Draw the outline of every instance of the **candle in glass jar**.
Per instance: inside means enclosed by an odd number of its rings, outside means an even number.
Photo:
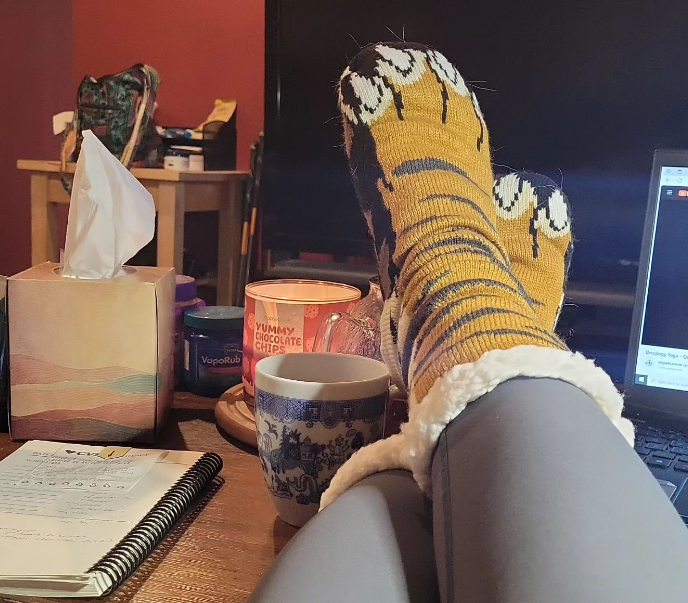
[[[246,286],[245,308],[243,372],[244,389],[249,396],[255,395],[253,387],[256,363],[264,357],[287,353],[311,351],[317,330],[322,320],[333,312],[348,312],[361,297],[360,289],[348,285],[322,281],[284,279],[252,283]]]

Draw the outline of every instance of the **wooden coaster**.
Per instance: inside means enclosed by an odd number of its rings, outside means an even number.
[[[252,405],[247,404],[244,398],[244,392],[243,385],[239,384],[226,391],[220,398],[215,407],[215,415],[216,423],[226,432],[240,441],[257,449],[257,439],[255,422],[255,418]]]

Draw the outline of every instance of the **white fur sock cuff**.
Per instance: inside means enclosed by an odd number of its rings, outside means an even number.
[[[576,386],[593,399],[632,446],[634,438],[634,430],[631,422],[621,417],[623,399],[608,375],[592,361],[577,353],[535,346],[519,346],[508,350],[494,350],[486,353],[474,363],[455,366],[436,381],[422,402],[410,408],[409,421],[403,426],[405,462],[422,489],[431,497],[430,468],[434,449],[441,434],[448,424],[462,412],[466,405],[493,390],[497,385],[516,377],[555,378]]]
[[[623,399],[608,375],[592,361],[577,353],[535,346],[519,346],[508,350],[494,350],[486,353],[474,363],[455,366],[436,381],[421,403],[411,406],[408,423],[402,425],[402,433],[363,448],[351,457],[336,474],[322,499],[322,509],[351,486],[365,477],[383,470],[403,467],[412,471],[417,482],[428,496],[432,496],[430,474],[432,456],[439,438],[446,426],[463,411],[467,404],[490,392],[501,383],[517,377],[552,378],[561,380],[579,388],[594,400],[632,446],[634,438],[634,430],[631,422],[621,417]]]

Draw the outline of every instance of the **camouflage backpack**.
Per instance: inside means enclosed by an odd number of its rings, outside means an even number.
[[[77,106],[71,130],[66,136],[62,152],[63,172],[67,160],[77,161],[81,144],[83,131],[90,129],[108,149],[115,156],[127,167],[160,167],[162,163],[162,142],[156,131],[153,115],[160,75],[149,65],[138,64],[129,69],[113,75],[107,75],[97,79],[86,75],[82,81],[77,92]]]

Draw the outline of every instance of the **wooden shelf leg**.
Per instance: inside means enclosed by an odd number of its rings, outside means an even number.
[[[30,178],[31,198],[31,261],[33,266],[46,261],[59,262],[56,209],[55,204],[49,202],[48,195],[48,174],[42,173],[32,173]]]
[[[174,267],[177,274],[183,274],[184,228],[186,186],[181,183],[161,183],[158,186],[157,242],[157,266]]]
[[[234,305],[237,300],[235,300],[235,291],[237,280],[239,276],[238,272],[239,266],[242,218],[241,198],[242,182],[235,181],[229,183],[224,187],[226,191],[219,214],[218,276],[217,281],[217,305]]]

